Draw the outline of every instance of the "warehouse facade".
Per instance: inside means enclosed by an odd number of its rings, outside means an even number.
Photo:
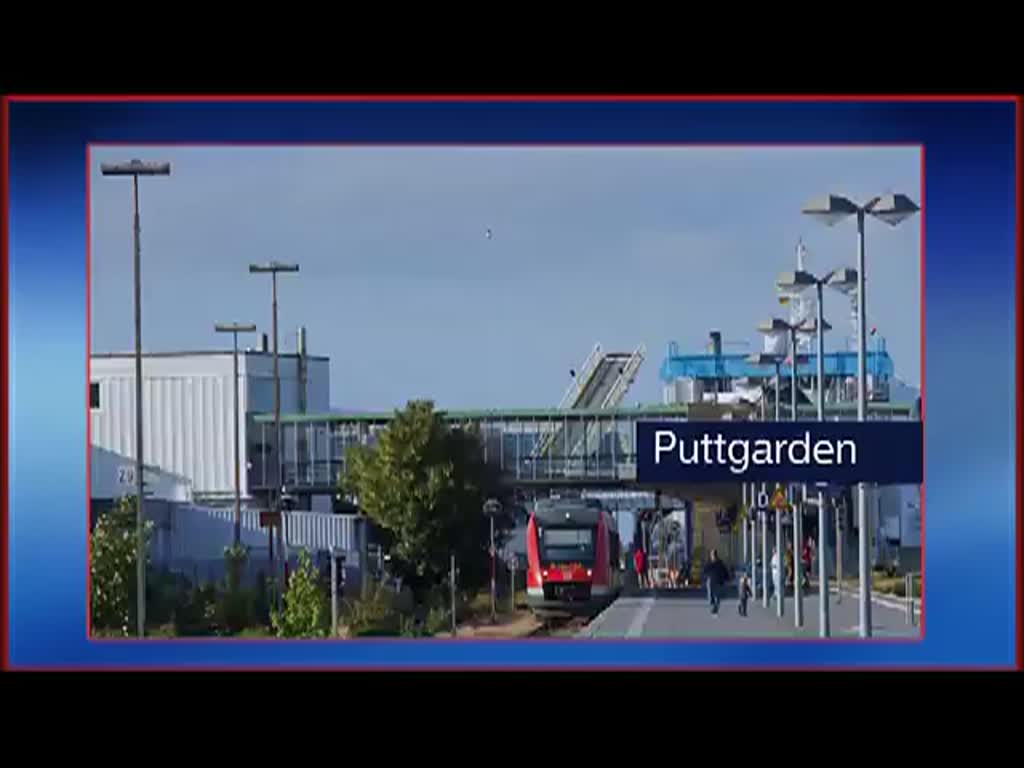
[[[231,350],[156,353],[143,354],[143,457],[148,473],[184,479],[193,502],[212,503],[234,499],[234,427],[233,354]],[[98,488],[122,484],[117,477],[106,478],[102,473],[119,472],[135,460],[135,358],[133,353],[100,353],[90,356],[89,419],[91,483]],[[251,445],[249,424],[252,414],[273,412],[273,355],[264,348],[239,350],[239,442],[241,449],[240,481],[242,498],[251,501],[247,478],[247,457],[261,446]],[[304,354],[302,342],[297,353],[279,354],[282,413],[324,412],[329,410],[329,358]]]

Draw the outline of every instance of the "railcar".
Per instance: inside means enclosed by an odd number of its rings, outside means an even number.
[[[534,612],[540,614],[593,614],[617,597],[622,587],[623,576],[620,565],[620,541],[614,517],[595,500],[583,499],[553,500],[540,500],[531,512],[527,527],[527,601]]]

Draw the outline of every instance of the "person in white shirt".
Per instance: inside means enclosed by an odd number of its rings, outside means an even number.
[[[777,599],[778,593],[778,586],[781,582],[780,561],[779,555],[777,547],[773,547],[770,563],[770,569],[772,593],[772,597]]]

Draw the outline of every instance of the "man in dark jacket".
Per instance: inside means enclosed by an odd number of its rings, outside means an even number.
[[[709,559],[703,570],[703,578],[707,585],[708,597],[712,614],[717,614],[720,606],[720,592],[728,577],[728,573],[724,564],[718,557],[717,550],[712,549],[709,554]]]

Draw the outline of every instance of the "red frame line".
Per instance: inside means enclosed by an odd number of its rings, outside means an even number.
[[[755,102],[957,102],[1014,102],[1018,97],[1013,94],[840,94],[706,94],[484,94],[399,94],[377,94],[250,94],[16,94],[9,97],[12,101],[58,103],[103,102],[109,103],[130,102],[248,102],[253,103],[276,102],[363,102],[367,103],[412,102],[435,103],[470,102],[519,103],[526,102],[565,103],[705,102],[710,103]]]

